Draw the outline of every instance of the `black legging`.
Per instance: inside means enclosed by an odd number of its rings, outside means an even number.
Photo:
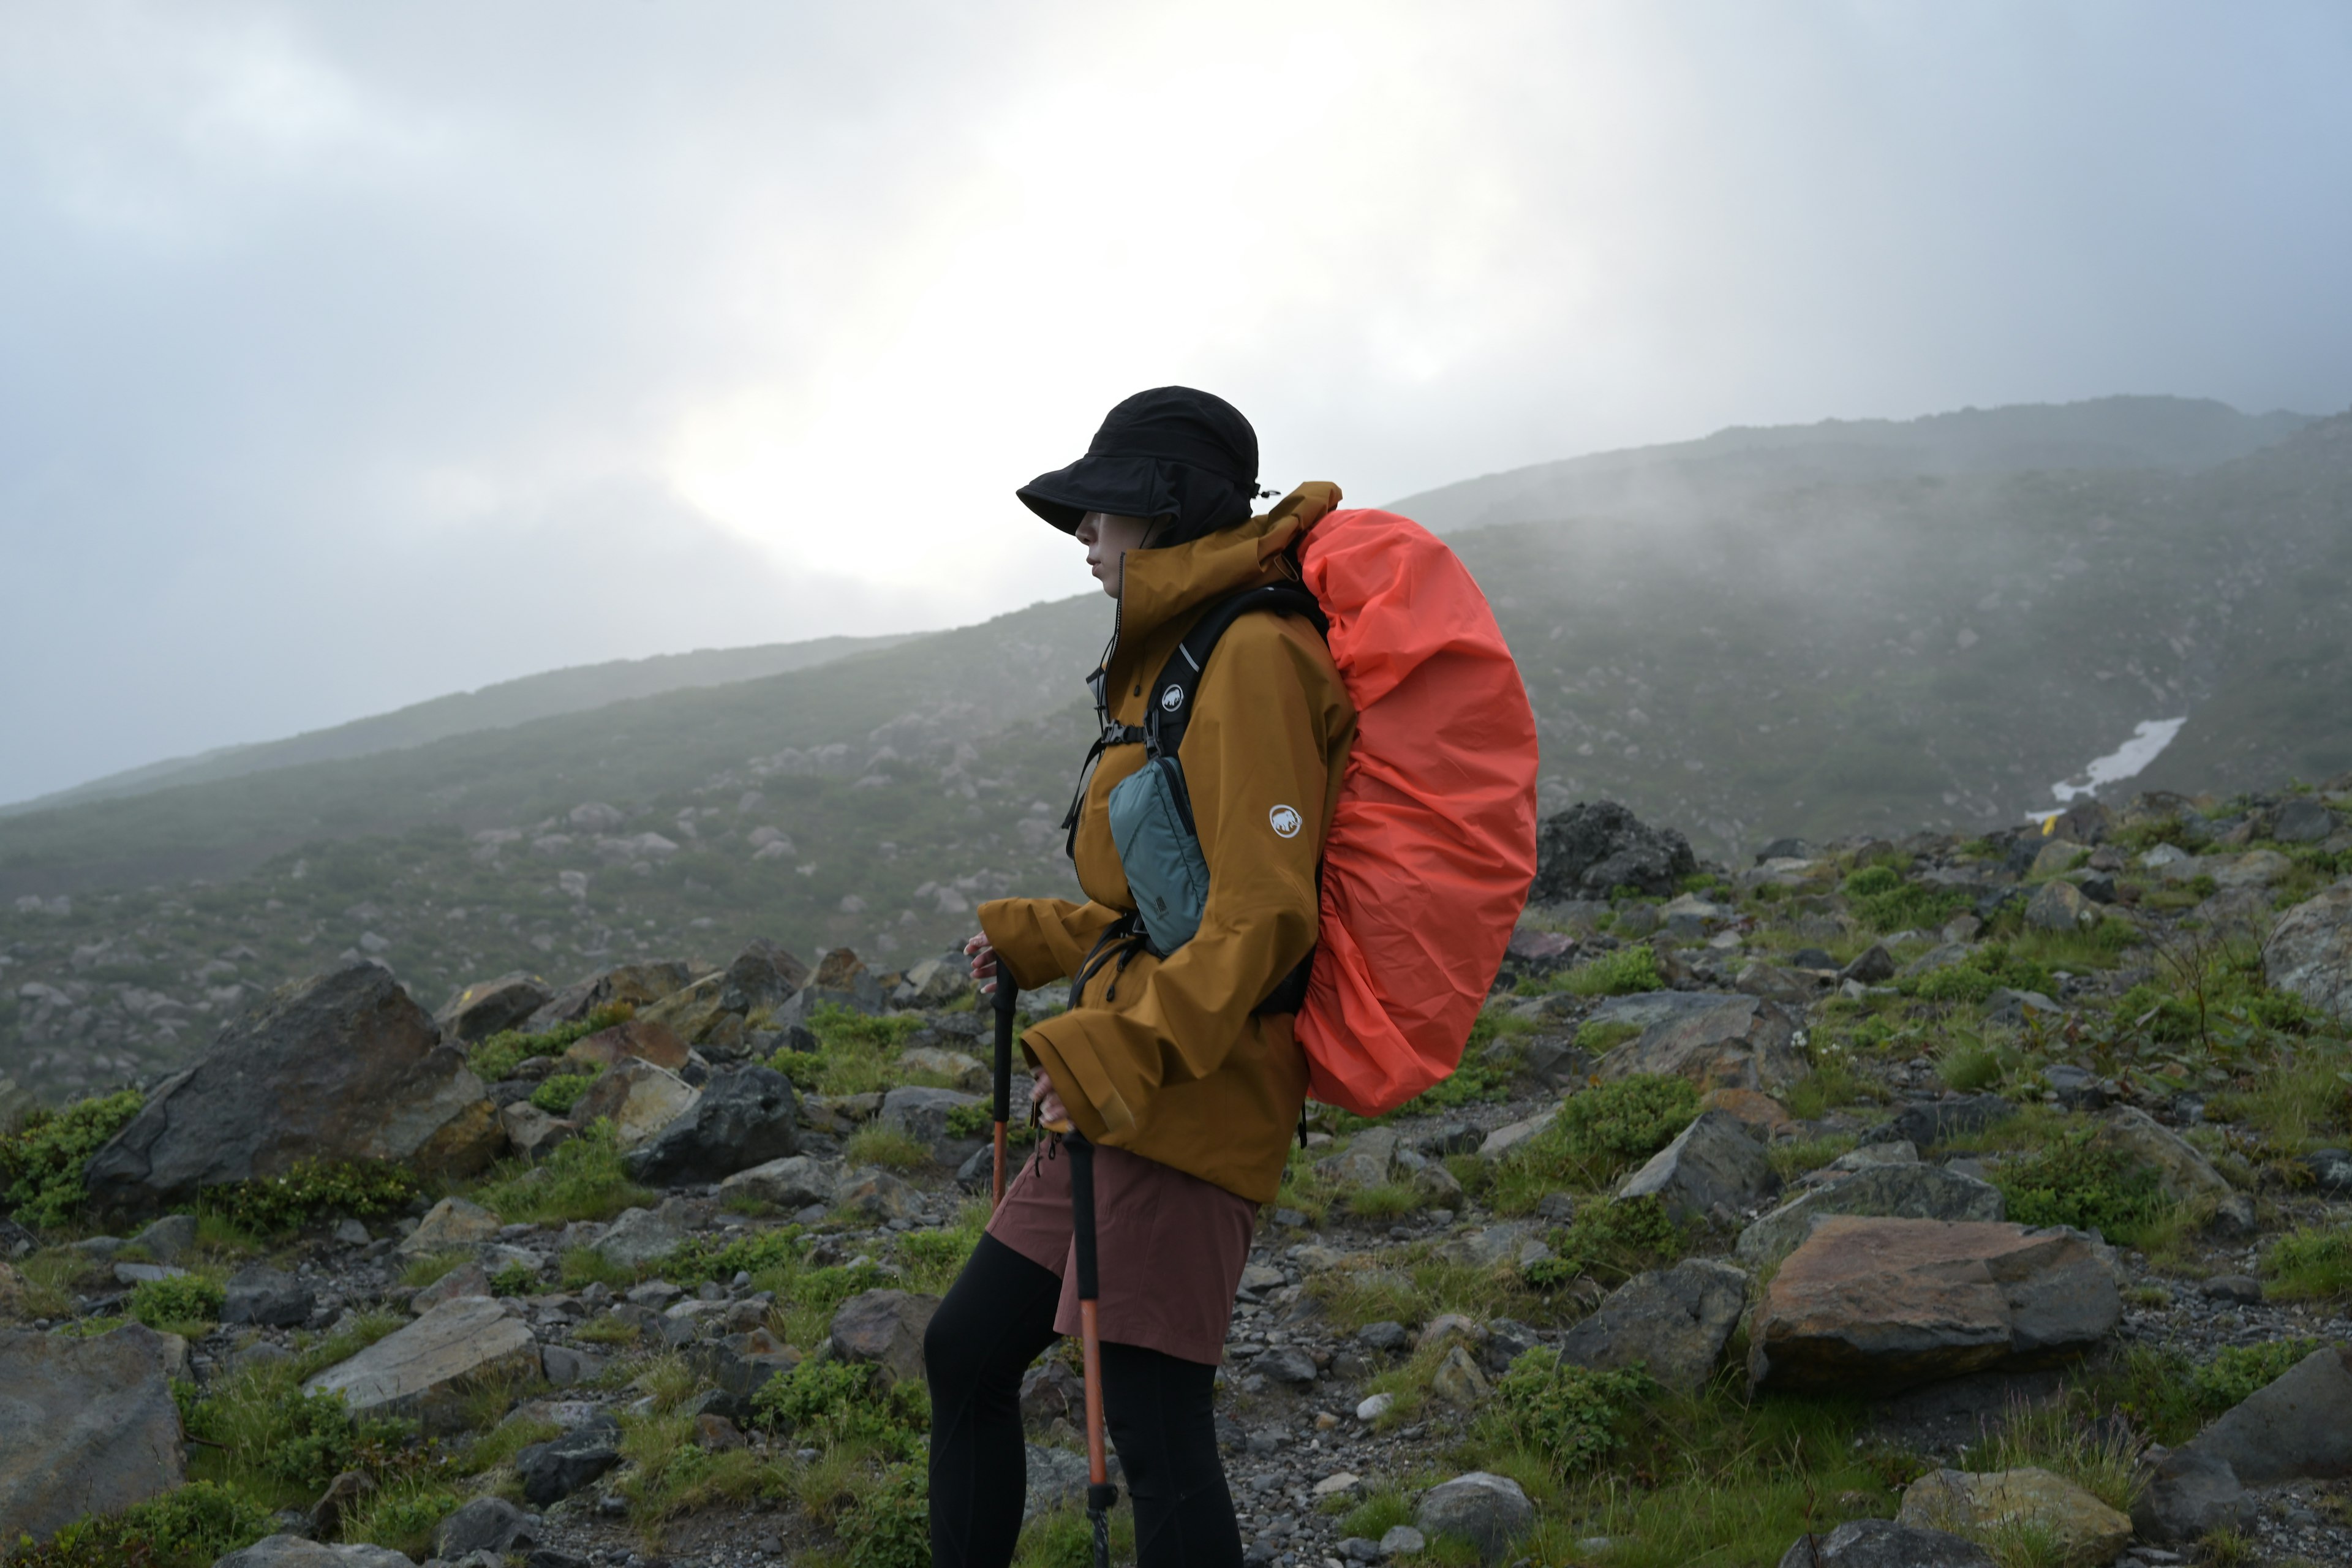
[[[1026,1486],[1025,1457],[1018,1405],[1023,1373],[1056,1338],[1053,1326],[1061,1278],[984,1235],[929,1324],[923,1347],[933,1414],[929,1465],[930,1525],[933,1568],[1001,1568],[1012,1561],[1020,1530]],[[1235,1568],[1243,1559],[1238,1526],[1216,1448],[1213,1405],[1213,1367],[1143,1348],[1106,1342],[1101,1348],[1106,1414],[1133,1505],[1139,1568]]]

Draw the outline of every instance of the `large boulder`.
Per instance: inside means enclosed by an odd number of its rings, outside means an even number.
[[[662,1261],[684,1244],[688,1235],[681,1200],[673,1198],[654,1211],[635,1206],[625,1210],[593,1244],[593,1249],[608,1263],[625,1268],[642,1269]]]
[[[1427,1537],[1456,1539],[1473,1547],[1486,1563],[1501,1561],[1510,1547],[1534,1525],[1534,1510],[1518,1483],[1507,1478],[1475,1470],[1448,1480],[1423,1491],[1416,1509],[1415,1524]]]
[[[599,972],[565,988],[534,1012],[523,1027],[534,1034],[583,1019],[597,1007],[621,1003],[643,1008],[685,987],[692,977],[687,963],[672,960],[649,960],[617,965]]]
[[[438,1027],[382,966],[357,963],[281,988],[228,1025],[195,1065],[162,1084],[141,1111],[90,1159],[84,1178],[92,1200],[107,1207],[144,1208],[192,1199],[197,1188],[279,1173],[301,1159],[397,1161],[424,1176],[475,1174],[497,1156],[501,1142],[492,1106],[460,1050],[441,1044]]]
[[[1750,1385],[1788,1391],[1889,1394],[1919,1384],[1974,1372],[2042,1366],[2084,1352],[2111,1331],[2121,1318],[2121,1302],[2107,1249],[2093,1237],[2063,1227],[2032,1229],[2013,1225],[1831,1215],[1817,1223],[1807,1239],[1788,1256],[1761,1295],[1750,1336]]]
[[[2160,1190],[2168,1199],[2211,1205],[2223,1224],[2242,1232],[2252,1229],[2254,1215],[2251,1195],[2239,1194],[2198,1150],[2142,1110],[2131,1106],[2116,1106],[2106,1111],[2092,1142],[2112,1149],[2157,1175]]]
[[[806,984],[811,973],[807,964],[785,948],[766,939],[755,939],[738,954],[721,976],[719,1005],[723,1010],[741,1014],[780,1006]]]
[[[1983,1546],[1941,1531],[1922,1529],[1881,1519],[1850,1520],[1825,1534],[1807,1533],[1790,1547],[1778,1568],[1996,1568],[1996,1561]]]
[[[2294,994],[2315,1007],[2340,1018],[2352,1019],[2352,878],[2346,878],[2287,911],[2272,932],[2263,952],[2266,979],[2272,987]]]
[[[539,1538],[542,1521],[501,1498],[488,1495],[467,1501],[436,1525],[433,1535],[435,1557],[454,1563],[476,1552],[488,1552],[497,1557],[530,1548]]]
[[[2087,1568],[2110,1563],[2133,1535],[2131,1520],[2082,1488],[2043,1468],[2030,1468],[1976,1473],[1948,1469],[1932,1470],[1906,1489],[1896,1522],[1915,1528],[1973,1533],[2030,1531],[2049,1541],[2063,1568]]]
[[[802,1023],[818,1008],[830,1005],[865,1015],[877,1015],[885,1009],[885,999],[877,978],[854,951],[845,947],[827,952],[799,992],[775,1015],[778,1024]]]
[[[1706,1217],[1723,1212],[1736,1216],[1771,1194],[1780,1184],[1763,1146],[1746,1122],[1727,1110],[1703,1111],[1670,1142],[1620,1184],[1618,1201],[1654,1195],[1675,1218]]]
[[[894,1383],[923,1381],[924,1334],[940,1305],[940,1298],[897,1289],[868,1290],[847,1300],[835,1312],[828,1331],[832,1354],[838,1360],[876,1364]]]
[[[491,1035],[520,1026],[540,1008],[553,999],[554,992],[540,976],[519,971],[462,987],[451,994],[435,1018],[447,1038],[465,1043],[475,1043]]]
[[[2299,1479],[2325,1479],[2352,1475],[2352,1349],[2324,1347],[2310,1353],[2282,1375],[2210,1424],[2185,1447],[2226,1461],[2242,1485],[2256,1486]]]
[[[132,1322],[101,1336],[87,1338],[0,1329],[0,1542],[14,1543],[21,1533],[41,1540],[78,1517],[123,1509],[182,1484],[185,1479],[184,1452],[170,1382],[184,1362],[184,1342]]]
[[[1687,1259],[1668,1269],[1641,1273],[1611,1293],[1597,1310],[1570,1328],[1559,1345],[1561,1359],[1588,1368],[1611,1369],[1643,1363],[1650,1376],[1661,1384],[1685,1392],[1696,1391],[1709,1377],[1746,1306],[1749,1279],[1743,1270],[1714,1259]]]
[[[1929,1163],[1891,1163],[1865,1166],[1823,1184],[1811,1187],[1757,1220],[1739,1234],[1734,1249],[1750,1268],[1768,1268],[1801,1245],[1822,1218],[1838,1214],[1951,1221],[1998,1222],[2005,1218],[2005,1203],[2000,1191],[1989,1183]]]
[[[572,1108],[570,1120],[582,1128],[599,1118],[610,1121],[615,1142],[621,1149],[633,1149],[691,1113],[702,1092],[674,1073],[642,1060],[631,1059],[618,1063],[601,1073]]]
[[[442,1303],[392,1334],[310,1378],[302,1387],[305,1394],[339,1393],[353,1414],[417,1418],[428,1433],[456,1432],[466,1424],[465,1394],[484,1383],[509,1379],[518,1383],[541,1373],[540,1349],[528,1327],[484,1297],[462,1297]]]
[[[2147,1470],[2130,1511],[2135,1529],[2142,1539],[2161,1544],[2193,1542],[2219,1529],[2243,1529],[2251,1521],[2254,1507],[2228,1460],[2189,1446],[2172,1451]]]
[[[440,1200],[420,1219],[415,1229],[395,1249],[404,1257],[415,1258],[466,1248],[495,1238],[502,1224],[492,1212],[462,1197],[451,1196]]]
[[[657,1185],[714,1183],[743,1170],[795,1154],[799,1147],[796,1101],[793,1085],[782,1075],[765,1066],[747,1065],[712,1077],[690,1108],[625,1157],[627,1171],[634,1180]]]
[[[1698,864],[1687,840],[1675,830],[1649,827],[1621,804],[1606,800],[1578,804],[1539,824],[1537,870],[1529,893],[1530,902],[1555,902],[1581,899],[1606,900],[1616,887],[1629,887],[1658,896],[1672,896],[1682,879],[1696,872]]]
[[[1648,1074],[1685,1077],[1704,1089],[1725,1088],[1774,1092],[1789,1088],[1811,1069],[1795,1042],[1796,1022],[1780,1005],[1759,997],[1733,994],[1678,993],[1675,1005],[1659,1007],[1654,1021],[1643,1020],[1643,1033],[1605,1053],[1595,1070],[1603,1081]],[[1640,1016],[1633,1009],[1618,1009],[1609,1016],[1632,1021]]]

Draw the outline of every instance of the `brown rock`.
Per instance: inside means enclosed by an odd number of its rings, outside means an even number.
[[[671,1072],[646,1061],[630,1058],[604,1070],[573,1106],[570,1119],[582,1127],[600,1118],[610,1120],[616,1142],[625,1150],[646,1142],[695,1106],[700,1092]]]
[[[655,960],[622,964],[598,973],[562,990],[555,997],[533,1014],[523,1027],[534,1034],[580,1020],[599,1006],[620,1004],[643,1008],[685,987],[692,978],[688,967],[684,962]]]
[[[1972,1372],[2039,1366],[2079,1355],[2106,1335],[2121,1318],[2121,1300],[2103,1246],[2083,1233],[2055,1227],[2032,1230],[2012,1224],[1832,1215],[1819,1221],[1763,1290],[1752,1332],[1749,1370],[1751,1386],[1800,1391],[1892,1393],[1914,1384]]]
[[[603,1068],[628,1059],[643,1060],[676,1073],[688,1060],[688,1047],[667,1025],[652,1019],[634,1019],[590,1036],[574,1043],[563,1053],[569,1061]]]
[[[2109,1563],[2133,1537],[2132,1521],[2084,1489],[2043,1468],[2025,1468],[1984,1474],[1940,1468],[1922,1477],[1906,1489],[1897,1518],[1898,1525],[1978,1536],[2029,1529],[2051,1542],[2063,1568],[2090,1568]]]
[[[1786,1107],[1769,1095],[1749,1089],[1723,1088],[1709,1090],[1699,1100],[1700,1111],[1717,1110],[1724,1110],[1768,1139],[1794,1129],[1795,1124]]]
[[[520,1026],[538,1009],[552,1000],[554,993],[538,975],[516,971],[493,980],[471,984],[454,993],[435,1018],[448,1038],[467,1043],[477,1042],[491,1035]]]
[[[705,1412],[695,1416],[695,1440],[698,1447],[710,1452],[733,1451],[746,1447],[747,1440],[743,1433],[729,1419],[714,1413]]]

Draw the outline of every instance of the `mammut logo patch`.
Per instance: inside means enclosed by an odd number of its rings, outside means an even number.
[[[1160,699],[1160,705],[1165,711],[1173,712],[1183,705],[1184,694],[1181,687],[1172,683],[1163,690]]]
[[[1269,814],[1270,826],[1278,836],[1286,839],[1296,837],[1303,826],[1302,816],[1295,807],[1286,805],[1276,805]]]

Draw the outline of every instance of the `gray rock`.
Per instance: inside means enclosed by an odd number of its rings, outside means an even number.
[[[2064,1010],[2057,1002],[2039,992],[2022,991],[2003,987],[1995,990],[1986,1000],[1981,1013],[1987,1022],[2002,1026],[2021,1027],[2035,1022],[2050,1025],[2063,1018]]]
[[[304,1393],[339,1393],[353,1414],[415,1416],[429,1434],[455,1431],[465,1424],[464,1393],[475,1384],[501,1378],[523,1379],[541,1373],[539,1347],[528,1328],[488,1298],[467,1297],[442,1303],[395,1332],[308,1380]]]
[[[1088,1483],[1088,1462],[1085,1457],[1066,1448],[1027,1443],[1025,1447],[1026,1475],[1024,1521],[1061,1508],[1083,1506]]]
[[[1267,1352],[1252,1363],[1252,1370],[1264,1375],[1273,1382],[1293,1386],[1303,1386],[1312,1384],[1317,1376],[1317,1369],[1311,1358],[1304,1352],[1294,1347],[1280,1347]]]
[[[861,1217],[875,1223],[886,1223],[893,1219],[919,1219],[922,1213],[921,1194],[917,1189],[887,1171],[872,1168],[855,1168],[844,1173],[832,1211],[836,1217]]]
[[[515,1100],[499,1107],[499,1123],[515,1152],[527,1160],[541,1160],[577,1133],[577,1127],[572,1121],[555,1116],[525,1100]]]
[[[1523,1245],[1540,1235],[1540,1227],[1528,1221],[1503,1221],[1447,1241],[1435,1250],[1444,1260],[1486,1269],[1516,1258]]]
[[[740,1194],[757,1198],[793,1213],[812,1204],[830,1205],[837,1194],[839,1184],[837,1168],[807,1155],[798,1154],[771,1161],[737,1172],[719,1184],[721,1198]]]
[[[1386,1183],[1397,1152],[1399,1135],[1394,1127],[1377,1125],[1359,1131],[1341,1153],[1322,1163],[1330,1175],[1357,1187],[1369,1187]]]
[[[560,1388],[570,1387],[590,1380],[603,1371],[604,1358],[595,1352],[561,1344],[549,1344],[542,1347],[541,1355],[543,1373],[551,1385]]]
[[[1725,1110],[1706,1110],[1619,1186],[1617,1201],[1654,1194],[1675,1217],[1708,1216],[1719,1206],[1738,1215],[1779,1189],[1780,1183],[1764,1149],[1742,1121]]]
[[[1687,1259],[1668,1269],[1641,1273],[1611,1293],[1597,1310],[1570,1328],[1559,1345],[1563,1360],[1595,1369],[1614,1369],[1642,1362],[1658,1383],[1683,1391],[1696,1391],[1711,1374],[1745,1307],[1749,1281],[1746,1271],[1714,1259]]]
[[[491,1212],[464,1198],[452,1196],[440,1200],[420,1219],[415,1229],[402,1241],[396,1250],[403,1258],[416,1258],[466,1248],[495,1237],[502,1224]]]
[[[746,1169],[797,1153],[799,1145],[796,1105],[793,1085],[781,1074],[764,1066],[747,1065],[710,1078],[694,1106],[627,1155],[625,1164],[633,1179],[658,1186],[712,1183]]]
[[[1423,1494],[1416,1510],[1415,1526],[1427,1537],[1457,1539],[1472,1545],[1486,1563],[1496,1563],[1534,1523],[1534,1510],[1518,1484],[1510,1479],[1475,1470],[1434,1486]]]
[[[44,1539],[75,1518],[122,1509],[178,1486],[185,1480],[184,1448],[170,1383],[184,1358],[184,1342],[132,1322],[98,1337],[53,1336],[26,1330],[0,1330],[0,1541],[14,1542],[21,1533]]]
[[[1649,827],[1621,804],[1606,801],[1579,804],[1542,822],[1538,827],[1538,870],[1528,894],[1531,902],[1554,902],[1579,898],[1607,899],[1617,887],[1629,887],[1658,896],[1673,896],[1681,879],[1696,872],[1697,861],[1686,839],[1675,830]]]
[[[177,1263],[195,1244],[197,1226],[194,1215],[175,1214],[162,1216],[149,1225],[131,1238],[131,1244],[144,1248],[159,1264],[170,1265]]]
[[[672,1255],[688,1238],[682,1213],[672,1213],[676,1199],[655,1211],[635,1207],[625,1209],[596,1242],[593,1248],[608,1262],[628,1268],[645,1268]]]
[[[1864,1135],[1864,1142],[1909,1142],[1920,1150],[1927,1150],[1943,1139],[1976,1132],[2015,1115],[2016,1106],[1998,1094],[1988,1093],[1940,1100],[1910,1102],[1890,1121]]]
[[[618,1425],[610,1415],[601,1415],[551,1440],[525,1447],[518,1453],[514,1461],[526,1501],[542,1508],[593,1482],[620,1462]]]
[[[1497,1128],[1484,1137],[1477,1149],[1478,1157],[1485,1162],[1497,1161],[1511,1153],[1549,1128],[1557,1118],[1559,1109],[1555,1107],[1532,1117]]]
[[[225,1325],[244,1324],[281,1327],[300,1327],[308,1322],[314,1305],[313,1292],[299,1277],[255,1264],[238,1271],[227,1282],[219,1321]]]
[[[2331,1479],[2352,1474],[2352,1349],[2324,1348],[2315,1351],[2279,1377],[2218,1418],[2184,1447],[2228,1462],[2239,1483],[2252,1487],[2297,1479]]]
[[[327,1544],[295,1534],[273,1534],[217,1560],[212,1568],[417,1568],[411,1557],[389,1548],[363,1543]]]
[[[1780,1568],[1995,1568],[1996,1561],[1984,1548],[1961,1537],[1939,1531],[1912,1527],[1880,1519],[1849,1521],[1825,1534],[1806,1534],[1794,1542],[1780,1561]]]
[[[1874,943],[1840,971],[1838,977],[1841,982],[1852,982],[1866,985],[1881,984],[1894,978],[1897,968],[1883,944]]]
[[[2242,1529],[2252,1522],[2252,1504],[2227,1459],[2189,1447],[2171,1451],[2147,1472],[2144,1485],[2130,1511],[2133,1525],[2141,1539],[2162,1544],[2194,1542],[2219,1529]]]
[[[2070,933],[2095,929],[2104,918],[2104,912],[2074,884],[2062,880],[2045,882],[2028,900],[2024,915],[2025,923],[2033,929],[2060,933]]]
[[[399,1161],[421,1175],[476,1173],[498,1155],[499,1135],[492,1106],[459,1049],[439,1044],[439,1030],[385,969],[371,963],[355,964],[282,988],[229,1023],[196,1065],[159,1085],[143,1109],[93,1156],[84,1173],[91,1200],[103,1207],[139,1208],[192,1200],[197,1188],[279,1173],[299,1159]]]
[[[1392,1527],[1383,1534],[1379,1543],[1382,1557],[1411,1555],[1424,1552],[1428,1541],[1422,1531],[1411,1526],[1400,1525]]]
[[[2305,797],[2296,797],[2280,805],[2272,815],[2271,836],[2276,842],[2295,844],[2322,842],[2334,835],[2341,825],[2337,816],[2320,802]]]
[[[1751,994],[1696,993],[1674,994],[1709,998],[1706,1005],[1679,1005],[1645,1026],[1643,1034],[1609,1050],[1596,1066],[1595,1076],[1605,1081],[1650,1073],[1687,1078],[1703,1089],[1748,1089],[1771,1093],[1785,1089],[1811,1071],[1809,1061],[1794,1044],[1796,1022],[1780,1005]]]
[[[738,954],[722,975],[719,1004],[722,1010],[740,1014],[781,1005],[805,984],[810,973],[807,964],[783,947],[765,939],[755,939]]]
[[[960,1107],[982,1103],[982,1097],[951,1089],[917,1087],[903,1087],[888,1090],[877,1119],[881,1125],[898,1130],[921,1144],[935,1145],[946,1140],[948,1112]]]
[[[458,1559],[479,1550],[501,1554],[535,1546],[541,1528],[541,1520],[499,1497],[489,1496],[474,1499],[443,1520],[433,1534],[435,1555],[446,1559]]]
[[[643,960],[607,968],[561,990],[520,1026],[529,1032],[537,1033],[584,1019],[593,1010],[609,1004],[626,1003],[642,1008],[687,987],[693,976],[686,963],[674,960]]]
[[[1402,1325],[1392,1321],[1381,1321],[1366,1325],[1358,1331],[1357,1338],[1360,1343],[1373,1351],[1386,1352],[1401,1351],[1407,1345],[1410,1336]]]
[[[850,1298],[836,1310],[828,1331],[832,1354],[839,1360],[877,1364],[892,1382],[920,1382],[923,1378],[923,1343],[925,1331],[940,1305],[940,1298],[897,1289],[875,1289]]]
[[[1769,1267],[1802,1244],[1819,1220],[1833,1213],[1955,1221],[2000,1221],[2006,1217],[2002,1194],[1990,1184],[1931,1164],[1889,1163],[1860,1168],[1830,1184],[1811,1187],[1742,1230],[1734,1247],[1738,1256],[1753,1268]]]
[[[513,972],[497,978],[459,988],[444,1005],[434,1019],[449,1039],[470,1044],[499,1032],[519,1027],[555,997],[552,989],[535,974]]]
[[[2352,1019],[2352,877],[2347,877],[2286,912],[2273,931],[2263,952],[2266,979],[2273,988],[2292,993],[2319,1010],[2343,1019]]]

